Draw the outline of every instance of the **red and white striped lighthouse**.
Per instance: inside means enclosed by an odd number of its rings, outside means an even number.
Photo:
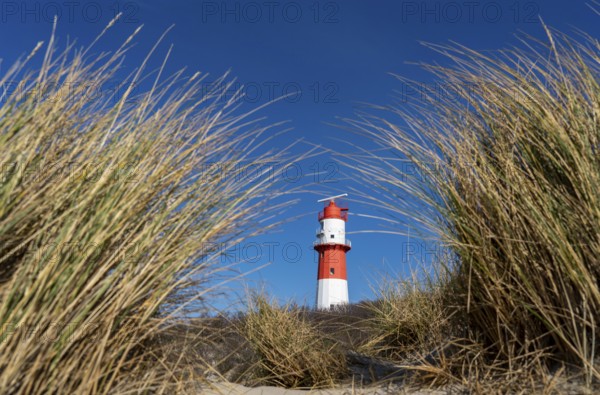
[[[317,230],[317,239],[314,243],[314,249],[319,253],[318,268],[318,280],[316,304],[318,309],[329,309],[339,305],[348,303],[348,289],[346,269],[346,252],[351,249],[351,242],[345,238],[345,224],[347,220],[348,208],[336,205],[335,199],[348,195],[344,194],[320,200],[317,202],[326,202],[323,211],[319,212],[318,219],[321,227]]]

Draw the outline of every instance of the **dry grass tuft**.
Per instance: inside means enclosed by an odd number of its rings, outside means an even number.
[[[4,168],[0,192],[0,384],[0,393],[107,393],[182,390],[199,378],[182,360],[167,361],[155,352],[153,341],[184,309],[210,292],[208,284],[225,268],[213,261],[205,247],[208,243],[239,241],[251,224],[262,215],[261,206],[271,197],[268,177],[259,180],[224,176],[229,168],[239,170],[258,161],[274,162],[280,158],[259,148],[265,129],[246,122],[246,115],[236,115],[235,99],[227,98],[227,84],[215,84],[218,88],[206,91],[200,73],[187,78],[182,71],[164,78],[161,71],[145,73],[145,62],[122,83],[130,89],[116,100],[88,92],[113,83],[133,35],[116,52],[90,57],[90,48],[57,53],[52,38],[38,72],[24,72],[25,62],[16,64],[0,81],[20,80],[20,89],[3,98],[0,107],[0,155]],[[171,305],[172,298],[195,286],[194,297]],[[148,88],[133,96],[132,86]]]
[[[535,366],[517,363],[532,356],[551,368],[557,360],[583,368],[588,385],[600,378],[598,328],[600,317],[600,154],[600,44],[591,36],[578,41],[549,31],[547,43],[525,40],[523,49],[512,49],[492,55],[476,52],[461,46],[431,46],[455,64],[450,67],[427,66],[445,90],[433,89],[419,101],[400,108],[390,109],[401,121],[369,117],[349,121],[352,126],[365,132],[404,163],[410,163],[417,172],[408,172],[394,158],[374,157],[370,160],[355,158],[365,181],[370,183],[382,193],[374,197],[379,207],[386,205],[392,212],[412,217],[412,222],[423,225],[427,235],[433,234],[460,259],[454,281],[470,339],[479,342],[497,364],[509,372],[518,366]]]
[[[344,377],[347,373],[345,356],[337,343],[306,320],[302,315],[302,310],[288,305],[281,307],[270,301],[266,297],[259,295],[251,298],[249,309],[243,321],[242,334],[256,354],[257,359],[254,371],[254,378],[256,382],[293,388],[298,387],[308,387],[313,388],[333,386],[339,378]]]
[[[450,330],[449,322],[450,316],[449,309],[445,302],[445,290],[440,286],[426,286],[414,280],[387,281],[379,286],[376,300],[367,304],[369,314],[370,338],[360,349],[367,353],[383,356],[392,360],[399,361],[409,357],[416,352],[432,349],[440,344]]]

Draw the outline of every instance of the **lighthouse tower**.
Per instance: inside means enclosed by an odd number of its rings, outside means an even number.
[[[317,230],[317,239],[314,243],[314,248],[318,253],[318,280],[316,304],[318,309],[329,309],[339,305],[348,303],[348,290],[346,268],[346,252],[351,249],[351,242],[345,238],[345,224],[347,220],[348,208],[336,205],[335,199],[348,195],[345,194],[319,200],[326,203],[323,211],[319,212],[318,219],[321,227]]]

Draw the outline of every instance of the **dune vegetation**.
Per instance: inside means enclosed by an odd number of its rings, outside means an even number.
[[[79,49],[72,45],[59,53],[53,40],[37,48],[2,77],[2,86],[18,81],[18,88],[3,96],[0,108],[0,143],[4,176],[0,188],[0,323],[3,335],[0,344],[0,393],[54,394],[143,392],[163,389],[169,393],[196,380],[194,370],[175,361],[165,362],[156,339],[191,308],[198,310],[227,267],[211,258],[210,243],[235,242],[253,232],[253,223],[261,218],[263,204],[276,195],[270,178],[224,177],[225,169],[240,169],[262,160],[271,162],[282,160],[282,150],[275,155],[259,147],[266,129],[237,111],[235,98],[224,95],[228,87],[225,77],[210,91],[203,84],[204,74],[185,75],[184,71],[165,77],[162,69],[147,72],[146,62],[122,79],[118,73],[134,35],[113,52],[95,55],[93,46]],[[98,94],[117,79],[126,89],[120,97]],[[29,65],[41,56],[43,60],[35,73]]]
[[[224,177],[229,171],[262,162],[286,161],[284,151],[266,149],[268,129],[239,112],[236,97],[229,97],[226,76],[207,91],[202,73],[164,75],[164,67],[149,72],[146,61],[121,81],[127,89],[117,98],[89,93],[120,78],[120,67],[137,31],[113,52],[94,55],[93,46],[79,49],[72,45],[59,52],[52,38],[2,75],[0,82],[19,81],[19,89],[3,94],[0,106],[0,142],[3,170],[0,191],[0,392],[5,394],[200,393],[200,386],[214,380],[306,388],[389,383],[418,386],[453,386],[470,392],[562,392],[564,383],[574,379],[580,391],[592,391],[600,381],[598,322],[600,318],[600,44],[590,36],[574,39],[548,29],[546,42],[525,39],[521,47],[486,55],[460,46],[430,46],[447,57],[449,66],[423,65],[444,90],[431,90],[413,102],[345,120],[345,126],[380,144],[382,152],[344,156],[374,193],[368,194],[394,217],[409,217],[419,233],[435,238],[446,252],[428,268],[408,279],[393,279],[380,286],[377,299],[326,312],[293,305],[278,306],[269,296],[251,293],[244,313],[214,312],[207,304],[227,270],[206,246],[221,242],[238,242],[256,231],[253,225],[265,217],[264,204],[280,194],[271,178]],[[397,163],[410,163],[417,171],[408,173]],[[41,56],[41,66],[30,72],[30,65]]]
[[[456,348],[453,363],[462,367],[454,372],[439,367],[449,365],[449,356],[438,357],[435,366],[423,366],[427,374],[437,373],[462,383],[493,375],[530,380],[528,374],[544,375],[563,369],[582,375],[589,386],[600,378],[597,335],[600,301],[600,169],[599,76],[600,46],[594,37],[582,36],[577,40],[548,29],[546,43],[526,38],[522,46],[492,54],[476,52],[461,46],[430,46],[448,58],[449,66],[425,65],[437,82],[415,100],[387,110],[389,115],[373,117],[365,116],[348,122],[377,141],[397,158],[412,165],[417,171],[407,172],[393,161],[376,158],[361,160],[360,173],[379,193],[375,198],[393,212],[413,218],[424,234],[433,235],[455,259],[439,263],[447,266],[451,278],[446,289],[452,313],[461,318],[450,342],[464,345]],[[468,358],[484,356],[478,363]]]

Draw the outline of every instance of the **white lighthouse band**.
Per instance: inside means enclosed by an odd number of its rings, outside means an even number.
[[[320,221],[321,224],[320,231],[317,235],[318,241],[320,244],[335,243],[345,244],[346,241],[345,236],[345,221],[341,219],[333,218],[326,218]]]
[[[324,310],[327,309],[331,309],[341,305],[349,304],[348,289],[348,282],[344,279],[320,279],[318,281],[316,305],[318,309]]]

